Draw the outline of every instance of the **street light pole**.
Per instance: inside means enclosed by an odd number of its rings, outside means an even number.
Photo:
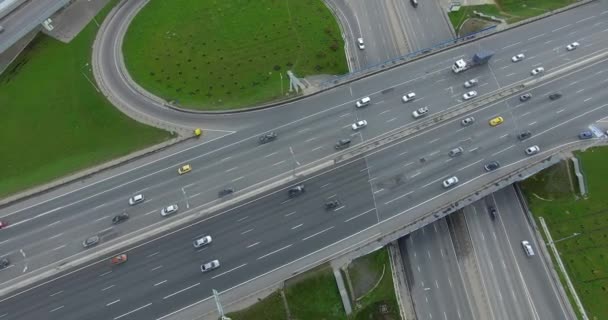
[[[223,308],[219,299],[219,294],[217,290],[213,289],[212,290],[216,304],[218,311],[218,312],[220,315],[220,320],[231,320],[230,318],[225,316],[223,309]]]
[[[571,235],[554,241],[552,242],[555,243],[569,239],[577,236],[581,234],[582,233],[578,233],[576,232]]]

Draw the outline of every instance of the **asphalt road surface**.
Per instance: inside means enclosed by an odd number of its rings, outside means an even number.
[[[33,199],[1,210],[2,217],[11,225],[0,235],[0,250],[14,262],[15,268],[0,272],[0,279],[5,281],[81,251],[81,242],[90,235],[102,234],[102,241],[137,230],[144,226],[160,222],[159,209],[175,202],[182,208],[208,206],[218,202],[217,191],[226,186],[233,186],[239,192],[253,188],[257,184],[334,153],[333,145],[337,139],[351,137],[356,144],[415,121],[410,112],[419,106],[428,106],[432,114],[461,102],[463,80],[475,77],[481,81],[476,90],[482,95],[514,81],[529,78],[529,70],[542,62],[549,73],[563,64],[591,54],[606,45],[607,24],[599,13],[577,24],[578,30],[572,24],[555,27],[563,22],[552,19],[525,26],[516,33],[533,32],[528,44],[504,42],[508,32],[484,40],[484,47],[497,48],[500,41],[506,53],[498,52],[489,67],[478,67],[456,76],[447,69],[456,58],[471,49],[460,48],[407,65],[272,111],[255,112],[243,117],[256,127],[233,132],[209,132],[205,142],[148,164],[144,164],[84,186],[68,193],[59,190],[43,197],[44,201]],[[418,188],[432,200],[442,194],[441,181],[449,174],[457,173],[460,178],[479,175],[485,161],[500,160],[505,168],[511,162],[514,169],[524,157],[522,150],[533,143],[541,145],[543,151],[559,144],[560,139],[575,139],[577,133],[605,115],[602,89],[605,84],[605,63],[600,63],[571,75],[531,89],[534,98],[522,104],[516,97],[482,108],[473,114],[478,122],[468,127],[462,127],[457,119],[399,143],[387,151],[370,155],[367,159],[380,216],[385,217],[400,213],[403,203],[421,197],[412,191]],[[259,146],[257,136],[270,129],[279,132],[279,140]],[[110,222],[113,216],[126,210],[132,217],[128,223],[112,228]],[[372,96],[372,105],[362,109],[354,109],[352,99],[366,94]],[[132,208],[127,205],[127,198],[142,191],[148,201]],[[416,91],[418,100],[407,104],[400,103],[400,95],[409,91]],[[349,125],[359,119],[367,119],[369,127],[354,133]],[[177,167],[184,163],[192,163],[193,171],[181,177],[176,174]],[[505,123],[495,128],[488,127],[487,120],[498,115],[504,116]],[[466,151],[458,158],[449,158],[446,151],[461,145]],[[514,136],[523,130],[529,130],[534,134],[531,140],[520,142]],[[510,56],[524,50],[529,58],[519,63],[510,62]],[[565,52],[564,44],[575,40],[581,41],[581,47],[571,52]],[[555,101],[547,100],[547,95],[557,90],[563,91],[564,97]],[[562,31],[570,28],[566,37],[543,29]],[[221,118],[238,124],[239,116]],[[315,113],[317,106],[331,106]],[[565,13],[578,18],[579,11]],[[275,126],[261,125],[263,119]],[[584,12],[594,6],[579,8]],[[303,103],[312,108],[299,108]],[[526,49],[512,49],[519,45]],[[403,73],[411,75],[404,80]]]
[[[279,109],[245,115],[239,120],[252,119],[239,131],[210,142],[69,193],[40,203],[33,199],[29,203],[3,209],[2,216],[12,225],[1,234],[0,249],[15,261],[15,267],[0,272],[3,281],[21,275],[27,262],[45,254],[43,265],[80,251],[80,242],[102,223],[105,227],[113,214],[127,209],[137,224],[128,222],[118,227],[135,232],[142,225],[162,221],[158,209],[172,202],[191,210],[217,200],[217,192],[221,186],[234,185],[238,191],[281,173],[289,173],[296,166],[304,165],[334,153],[333,145],[338,138],[352,136],[357,143],[412,122],[411,111],[427,104],[433,113],[459,103],[463,81],[475,76],[481,80],[477,89],[481,95],[513,82],[528,78],[530,69],[542,63],[547,72],[606,47],[608,27],[597,2],[564,14],[568,19],[551,18],[453,50],[306,99]],[[606,115],[605,74],[608,64],[604,61],[531,89],[533,99],[519,104],[517,97],[481,108],[472,114],[479,120],[472,126],[461,128],[460,119],[455,119],[365,158],[367,167],[354,164],[345,170],[351,176],[365,175],[370,183],[359,183],[369,189],[371,200],[368,208],[362,189],[356,196],[344,200],[346,206],[339,211],[351,217],[363,228],[400,213],[406,214],[423,203],[434,202],[440,205],[459,195],[467,194],[467,189],[478,181],[501,175],[527,162],[523,149],[530,144],[540,144],[542,157],[552,149],[575,139],[579,131]],[[111,309],[116,316],[146,306],[132,314],[143,314],[142,319],[149,318],[147,311],[157,315],[185,305],[186,301],[164,297],[202,281],[198,272],[189,276],[165,267],[161,278],[177,277],[175,287],[157,287],[162,296],[173,305],[150,301],[145,280],[163,281],[142,270],[149,265],[138,250],[154,251],[155,244],[129,251],[130,261],[117,270],[131,270],[127,282],[133,295],[107,307],[99,303],[79,310],[94,317]],[[278,241],[272,248],[256,245],[256,253],[245,249],[249,242],[233,237],[240,245],[215,256],[224,262],[217,274],[234,269],[230,277],[219,277],[186,290],[192,300],[207,297],[210,291],[193,290],[199,286],[227,288],[306,253],[299,245]],[[100,282],[100,271],[108,269],[106,260],[82,271],[21,295],[18,304],[11,299],[3,301],[9,319],[29,314],[46,315],[51,318],[80,304],[76,299],[99,298],[98,291],[80,289],[78,296],[50,296],[57,287],[83,285]],[[481,46],[498,51],[489,67],[478,67],[457,76],[447,69],[458,56],[471,54]],[[344,234],[332,229],[330,243],[358,230],[336,215],[325,216],[330,220],[310,231],[320,232],[341,222]],[[279,140],[259,147],[257,135],[274,128],[279,134]],[[125,199],[143,189],[149,201],[129,209]],[[442,179],[453,174],[460,176],[460,186],[446,192],[440,185]],[[353,99],[366,94],[371,94],[373,105],[361,110],[354,110]],[[35,294],[62,302],[54,312],[41,307],[42,299],[32,300]],[[158,256],[159,261],[184,261],[192,256],[176,251]],[[500,160],[503,169],[491,174],[483,173],[482,165],[488,160]],[[399,99],[401,94],[411,90],[417,92],[418,100],[405,106]],[[463,155],[451,160],[445,153],[459,143],[466,147]],[[179,178],[175,171],[178,165],[186,162],[193,164],[194,171]],[[348,125],[364,116],[370,124],[355,134]],[[520,143],[513,137],[523,129],[532,130],[533,138]],[[331,193],[302,198],[318,207]],[[506,122],[495,128],[487,126],[487,119],[501,114]],[[524,50],[529,58],[516,64],[509,62],[511,55]],[[566,53],[564,45],[575,40],[581,41],[581,48]],[[181,237],[192,239],[193,234],[176,233],[163,240],[171,243]],[[276,227],[257,237],[279,238],[280,230]],[[550,101],[546,95],[560,89],[565,95],[557,101]],[[225,224],[235,223],[224,215],[216,218]],[[311,243],[309,250],[319,248],[323,243]],[[195,270],[201,260],[197,260],[189,265]],[[268,254],[275,260],[256,259]],[[325,184],[338,179],[330,175]],[[347,191],[357,191],[347,183]],[[50,256],[48,247],[57,248]],[[223,242],[220,235],[215,244]],[[311,108],[296,108],[303,104]]]

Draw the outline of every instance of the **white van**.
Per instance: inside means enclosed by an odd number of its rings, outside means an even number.
[[[356,106],[357,108],[361,108],[366,106],[370,104],[371,102],[371,101],[370,97],[366,96],[368,97],[364,97],[356,102]]]
[[[527,256],[534,256],[535,254],[532,247],[528,241],[526,240],[525,240],[521,242],[523,249]]]

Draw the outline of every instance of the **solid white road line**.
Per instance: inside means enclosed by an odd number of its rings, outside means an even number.
[[[200,285],[200,283],[196,283],[196,284],[190,286],[183,289],[177,291],[162,298],[165,299],[166,299],[176,295],[190,289],[195,287],[199,285]]]
[[[353,220],[366,214],[375,210],[377,209],[373,208],[369,210],[357,215],[350,218],[344,221],[344,222],[348,222]]]
[[[260,260],[269,256],[276,253],[286,249],[292,246],[292,244],[286,246],[276,250],[264,255],[257,258],[257,260]]]
[[[140,307],[130,311],[124,314],[113,318],[113,320],[117,320],[135,312],[145,308],[153,304],[151,303],[149,303]]]
[[[211,279],[214,279],[224,275],[235,270],[243,267],[247,265],[247,263],[245,263],[241,265],[231,269],[219,274],[212,277]]]
[[[413,191],[411,191],[395,198],[384,203],[386,205],[390,204],[391,203],[408,195],[413,193]]]
[[[332,227],[329,227],[325,229],[313,234],[302,239],[302,241],[304,241],[314,237],[321,234],[334,228],[334,226],[330,226]]]

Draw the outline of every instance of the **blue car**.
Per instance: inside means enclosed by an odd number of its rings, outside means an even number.
[[[591,139],[593,136],[592,132],[590,131],[584,131],[579,134],[579,139]]]

